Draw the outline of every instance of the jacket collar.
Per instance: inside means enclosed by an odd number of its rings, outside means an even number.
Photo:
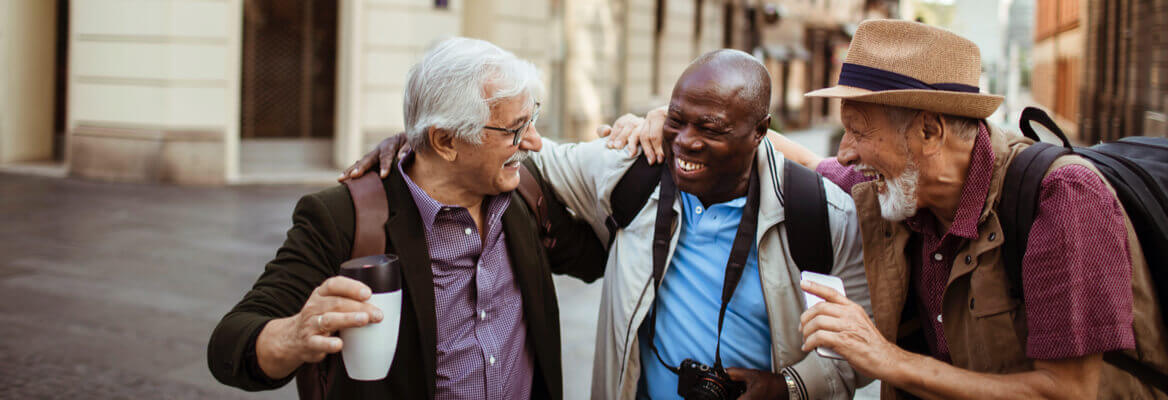
[[[985,222],[995,211],[1000,197],[1005,175],[1008,169],[1008,165],[1019,152],[1033,143],[1033,141],[1015,133],[1002,130],[991,124],[986,123],[989,133],[992,150],[995,156],[992,176],[989,191],[981,214],[979,220],[979,224]]]
[[[395,253],[401,259],[405,293],[412,304],[418,319],[419,338],[423,347],[422,363],[426,371],[436,371],[436,335],[437,327],[433,286],[433,277],[427,243],[424,235],[418,235],[423,231],[423,221],[401,172],[399,168],[391,168],[389,176],[382,181],[387,194],[389,215],[385,227],[388,242],[387,251]],[[427,391],[431,399],[435,393],[435,374],[427,372]]]
[[[769,139],[763,138],[756,152],[756,167],[760,180],[760,187],[759,218],[756,236],[760,240],[769,229],[785,220],[785,208],[782,200],[783,180],[785,164],[785,159],[781,152],[775,150]]]

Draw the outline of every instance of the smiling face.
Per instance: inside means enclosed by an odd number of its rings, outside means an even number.
[[[519,145],[513,145],[513,137],[511,133],[486,129],[482,130],[481,145],[458,140],[453,143],[457,156],[453,162],[453,166],[463,185],[473,193],[484,195],[493,195],[514,190],[519,184],[519,171],[521,161],[526,158],[528,151],[538,151],[537,145],[539,134],[533,124],[523,134],[524,138]],[[485,125],[510,129],[515,129],[523,126],[532,116],[535,103],[524,95],[496,102],[491,108],[491,118]]]
[[[917,125],[915,116],[907,121],[899,121],[907,124],[906,130],[901,130],[902,123],[893,122],[881,106],[865,103],[845,101],[841,108],[841,120],[845,129],[845,134],[840,143],[838,159],[842,164],[852,167],[866,176],[874,179],[883,218],[893,221],[899,221],[914,215],[919,207],[917,191],[920,178],[920,169],[913,159],[906,133]]]
[[[769,120],[764,110],[759,114],[757,104],[742,99],[744,76],[755,76],[741,73],[725,66],[699,65],[688,69],[675,86],[664,126],[665,147],[679,189],[695,195],[706,205],[727,201],[745,195],[751,169],[757,147],[765,134]],[[765,93],[769,99],[769,89]]]

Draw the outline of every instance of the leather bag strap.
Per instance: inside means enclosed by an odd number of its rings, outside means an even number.
[[[355,222],[354,241],[351,254],[352,258],[381,254],[385,252],[386,245],[385,224],[388,218],[388,203],[384,187],[381,180],[377,174],[367,173],[358,178],[346,180],[344,184],[348,187],[353,201],[355,213]]]

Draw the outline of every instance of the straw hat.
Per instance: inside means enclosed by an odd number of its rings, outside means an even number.
[[[996,110],[1003,100],[1002,96],[979,93],[978,82],[981,72],[980,51],[974,43],[951,32],[919,23],[900,20],[871,20],[860,23],[855,32],[840,73],[837,86],[809,92],[804,96],[837,98],[930,111],[946,114],[976,118],[986,118]]]

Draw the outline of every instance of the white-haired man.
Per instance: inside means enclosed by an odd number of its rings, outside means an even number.
[[[350,189],[342,185],[305,196],[298,202],[286,240],[249,293],[224,317],[212,335],[208,351],[209,367],[219,381],[251,391],[278,388],[297,376],[303,397],[353,398],[525,399],[563,397],[558,314],[549,260],[579,258],[545,255],[529,211],[516,196],[520,164],[530,151],[539,148],[539,134],[533,126],[539,112],[540,79],[536,67],[487,42],[457,37],[440,43],[411,69],[403,102],[408,139],[414,151],[399,162],[382,182],[389,203],[385,252],[397,254],[402,264],[404,295],[396,354],[387,377],[378,381],[355,381],[344,373],[337,353],[345,343],[334,332],[382,320],[382,312],[368,303],[370,288],[355,280],[337,276],[339,265],[348,258],[354,245],[355,215]],[[308,364],[320,372],[313,377],[293,374]],[[586,226],[581,231],[596,240]]]

